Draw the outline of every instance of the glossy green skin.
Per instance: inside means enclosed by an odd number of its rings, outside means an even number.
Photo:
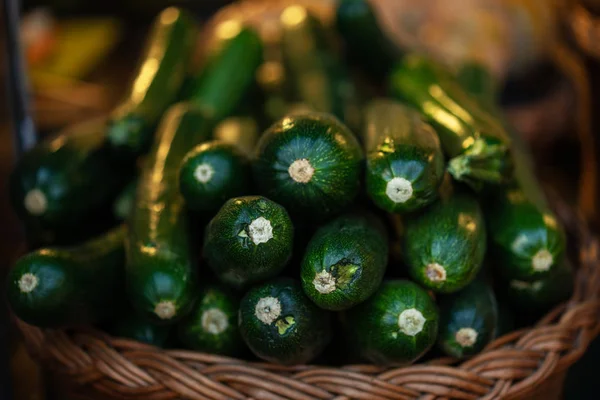
[[[360,107],[357,90],[344,65],[336,56],[335,52],[329,45],[325,29],[317,18],[312,15],[307,9],[307,17],[302,22],[291,27],[282,23],[282,34],[281,49],[287,78],[293,93],[290,100],[295,103],[299,103],[311,110],[333,114],[342,121],[353,129],[360,129]]]
[[[62,248],[43,248],[27,254],[18,260],[8,274],[6,292],[9,305],[17,317],[32,325],[47,328],[67,327],[95,323],[112,316],[124,303],[124,268],[125,258],[124,243],[127,229],[121,226],[76,247]],[[28,273],[38,278],[37,286],[31,292],[22,292],[19,283],[22,276]]]
[[[313,218],[323,218],[340,212],[352,202],[358,193],[363,155],[359,143],[352,133],[336,118],[327,114],[311,112],[285,117],[277,122],[263,134],[257,145],[254,163],[254,174],[255,182],[266,196],[282,204],[292,215],[307,215]],[[304,183],[293,180],[288,171],[291,164],[299,159],[306,159],[315,170],[310,182]]]
[[[456,179],[464,182],[479,191],[486,184],[500,184],[508,181],[512,173],[512,158],[510,152],[510,139],[501,123],[464,90],[451,73],[439,64],[422,56],[413,54],[405,57],[394,69],[390,77],[390,90],[393,95],[403,100],[421,112],[433,126],[438,134],[445,153],[449,156],[448,170]]]
[[[339,311],[350,308],[364,301],[378,289],[382,281],[388,263],[388,237],[383,223],[373,215],[348,214],[339,217],[318,229],[311,239],[306,249],[301,268],[301,275],[304,292],[316,304],[323,309]],[[316,276],[324,271],[334,275],[336,287],[334,291],[322,293],[318,291],[313,282]]]
[[[365,359],[375,364],[392,365],[410,365],[425,354],[434,344],[437,336],[439,313],[435,303],[426,291],[416,284],[407,280],[385,281],[377,292],[367,300],[353,308],[344,312],[343,316],[346,333],[352,346],[351,350],[358,353]],[[414,336],[406,335],[399,327],[399,317],[402,312],[413,308],[421,312],[425,320],[422,330]]]
[[[335,25],[344,42],[346,51],[352,63],[357,63],[377,81],[381,81],[389,72],[396,61],[401,55],[401,50],[396,47],[381,29],[376,16],[368,0],[342,0],[337,3]]]
[[[494,339],[498,322],[498,307],[492,288],[482,281],[476,280],[459,292],[451,295],[440,296],[438,300],[440,307],[440,317],[439,324],[438,345],[445,354],[451,357],[462,358],[479,353],[489,343]],[[477,338],[473,346],[463,346],[457,342],[456,335],[461,328],[470,328],[477,332]]]
[[[239,317],[239,324],[241,335],[248,346],[256,356],[268,362],[287,365],[308,363],[320,354],[329,343],[332,337],[331,318],[330,313],[317,307],[306,297],[299,282],[288,278],[278,278],[252,288],[241,301]],[[256,317],[255,310],[258,302],[264,297],[273,297],[279,300],[281,311],[280,317],[268,325]],[[280,333],[280,328],[286,317],[292,317],[295,323]]]
[[[437,202],[419,214],[413,215],[405,220],[404,256],[410,275],[414,280],[427,288],[439,293],[451,293],[462,289],[472,281],[480,270],[486,250],[486,230],[481,209],[476,199],[469,194],[457,192],[448,197]],[[427,275],[427,266],[432,263],[436,263],[444,267],[446,271],[446,281],[432,281]]]
[[[183,10],[175,7],[169,7],[161,12],[154,21],[150,32],[145,42],[144,50],[136,68],[133,79],[122,102],[111,114],[107,134],[110,143],[115,150],[124,151],[126,155],[143,153],[151,144],[156,125],[167,108],[177,100],[177,95],[188,72],[195,46],[198,29],[194,21],[194,17]]]
[[[544,312],[561,302],[566,301],[572,295],[574,287],[574,274],[571,266],[564,262],[560,266],[554,273],[547,277],[533,282],[527,282],[512,280],[507,283],[507,298],[516,311]]]
[[[171,325],[157,325],[152,323],[136,314],[127,314],[116,321],[110,329],[110,334],[117,337],[125,338],[163,348],[167,344],[172,327]]]
[[[135,204],[130,219],[130,227],[127,246],[127,281],[130,300],[137,312],[156,322],[173,322],[184,315],[190,310],[197,293],[196,278],[196,264],[194,258],[194,250],[190,243],[186,212],[183,199],[179,192],[177,181],[181,159],[192,147],[210,138],[211,124],[205,113],[195,106],[185,103],[179,103],[170,108],[161,122],[156,140],[149,154],[142,174],[139,179]],[[176,314],[170,319],[161,319],[154,312],[156,305],[163,301],[175,302]]]
[[[39,231],[50,231],[52,236],[39,238],[42,243],[53,242],[63,237],[76,237],[81,238],[94,222],[110,214],[112,202],[131,179],[134,173],[134,162],[120,162],[114,159],[104,141],[105,120],[101,119],[94,119],[67,128],[53,137],[40,142],[19,159],[10,177],[10,197],[12,206],[18,216],[28,229]],[[41,215],[32,213],[25,207],[25,200],[28,193],[36,188],[46,196],[47,208]]]
[[[202,352],[231,356],[239,355],[242,351],[244,347],[244,343],[239,332],[238,323],[239,300],[238,296],[231,291],[218,285],[212,285],[203,289],[197,302],[190,315],[178,324],[178,335],[180,340],[187,348]],[[205,329],[202,324],[204,312],[215,309],[219,310],[227,316],[227,325],[222,332],[216,333],[211,332]]]
[[[254,82],[256,71],[262,61],[262,54],[263,46],[259,35],[252,28],[244,27],[236,36],[224,43],[218,55],[212,58],[201,74],[194,90],[190,95],[189,100],[206,109],[212,116],[215,121],[219,121],[233,114]]]
[[[294,228],[289,216],[285,209],[278,204],[264,197],[258,196],[245,196],[228,200],[210,222],[206,230],[203,252],[208,264],[219,278],[223,282],[234,287],[243,287],[277,275],[284,267],[291,257],[293,248]],[[255,244],[250,235],[249,229],[252,222],[261,217],[270,221],[273,237],[267,241]]]
[[[534,281],[551,275],[563,261],[566,243],[566,235],[561,225],[551,213],[547,212],[528,201],[523,192],[517,189],[513,189],[497,194],[496,198],[488,203],[485,208],[486,222],[489,229],[489,249],[496,262],[498,272],[508,279],[516,279],[526,281]],[[547,250],[553,256],[553,262],[544,270],[534,269],[533,260],[538,251]]]
[[[368,105],[365,115],[364,141],[366,156],[366,180],[367,192],[376,205],[389,212],[398,213],[412,212],[427,206],[437,199],[439,187],[442,181],[445,170],[444,158],[438,136],[431,126],[422,119],[419,113],[393,100],[377,99]],[[394,178],[404,178],[412,184],[412,197],[403,202],[393,201],[386,193],[388,182]]]
[[[185,200],[186,206],[192,210],[201,212],[216,211],[230,198],[240,196],[248,193],[250,184],[250,172],[248,160],[234,146],[217,141],[212,141],[197,146],[186,154],[181,164],[179,175],[179,185],[180,191]],[[214,172],[209,181],[205,183],[198,180],[194,175],[197,168],[202,165],[210,166]]]

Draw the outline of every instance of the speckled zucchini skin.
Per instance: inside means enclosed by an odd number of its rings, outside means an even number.
[[[253,170],[256,184],[266,196],[280,203],[293,215],[301,215],[313,218],[323,218],[340,212],[352,202],[358,193],[363,155],[362,150],[356,138],[337,118],[323,113],[309,112],[295,114],[285,117],[270,127],[263,135],[257,145]],[[313,170],[309,179],[293,179],[290,173],[293,163],[300,160],[307,160]]]
[[[338,311],[350,308],[364,301],[378,289],[382,281],[388,263],[388,239],[384,224],[374,215],[349,214],[341,216],[318,229],[311,239],[306,250],[301,268],[301,275],[303,288],[308,297],[320,307],[325,309]]]
[[[321,353],[331,340],[331,316],[328,312],[317,307],[305,295],[299,282],[288,278],[279,278],[254,287],[243,298],[240,307],[239,325],[242,336],[249,347],[256,356],[269,362],[283,364],[301,364],[308,363]],[[271,304],[271,313],[275,308],[272,303],[260,303],[261,299],[272,298],[277,300],[279,313],[272,321],[265,319],[269,324],[257,318],[257,309],[263,304]]]
[[[168,343],[170,334],[172,329],[172,325],[156,325],[135,313],[129,313],[119,318],[109,329],[110,334],[117,337],[130,339],[162,348]]]
[[[443,352],[449,356],[457,358],[463,358],[480,352],[494,337],[498,323],[498,307],[492,288],[482,281],[476,280],[459,292],[451,295],[439,296],[440,314],[438,345]],[[468,337],[473,331],[475,335]]]
[[[437,336],[439,315],[436,304],[426,291],[413,282],[406,280],[385,281],[377,292],[366,301],[349,310],[343,312],[343,322],[352,348],[347,350],[357,352],[365,359],[376,364],[395,365],[407,365],[413,363],[425,354],[434,344]],[[401,329],[399,323],[401,315],[404,311],[414,309],[421,313],[424,320],[420,331],[408,334]]]
[[[420,213],[405,218],[404,257],[411,277],[425,287],[440,293],[451,293],[462,289],[474,279],[481,267],[486,250],[487,235],[482,211],[476,199],[471,195],[465,192],[456,192],[446,198],[442,199]],[[438,266],[445,268],[445,275],[439,271]]]
[[[287,212],[282,206],[262,196],[245,196],[228,200],[210,222],[206,230],[203,252],[208,264],[223,283],[236,287],[243,287],[277,275],[284,267],[292,255],[294,232],[294,228]],[[265,234],[268,230],[272,236],[265,240],[259,238],[260,235]],[[256,235],[253,236],[253,227],[260,222],[261,226],[257,225]]]
[[[442,181],[445,170],[444,158],[438,136],[431,126],[423,120],[419,113],[393,100],[380,98],[372,101],[368,104],[365,114],[364,138],[366,157],[366,185],[368,193],[377,206],[389,212],[404,213],[420,209],[430,204],[437,199],[439,187]]]

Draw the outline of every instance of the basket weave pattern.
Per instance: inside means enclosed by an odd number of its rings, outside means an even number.
[[[451,359],[439,359],[432,362],[401,368],[385,368],[368,365],[355,365],[338,368],[315,366],[284,367],[265,363],[251,363],[241,360],[189,351],[165,350],[128,340],[118,339],[92,329],[58,330],[42,330],[17,321],[31,352],[68,381],[113,398],[149,400],[184,399],[307,399],[461,399],[532,398],[531,394],[550,378],[563,371],[581,357],[590,342],[600,331],[600,242],[572,210],[560,201],[554,201],[555,208],[579,250],[574,295],[568,302],[555,308],[534,327],[513,332],[497,339],[480,354],[459,364]]]

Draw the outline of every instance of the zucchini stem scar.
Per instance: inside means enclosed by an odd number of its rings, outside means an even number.
[[[18,284],[19,288],[22,293],[29,293],[33,291],[38,285],[39,282],[38,277],[31,273],[26,273],[21,276],[21,277],[18,282]]]
[[[336,280],[330,272],[323,270],[315,275],[315,277],[312,283],[317,291],[322,294],[328,294],[336,290]]]
[[[217,308],[212,308],[207,310],[202,313],[201,322],[202,327],[205,332],[215,335],[217,335],[223,332],[227,329],[229,325],[227,316],[224,312]]]
[[[259,217],[251,222],[248,229],[248,235],[251,239],[255,245],[268,242],[269,240],[273,238],[273,229],[270,221],[263,217]]]
[[[462,347],[471,347],[476,343],[478,335],[478,332],[473,329],[473,328],[468,327],[462,328],[457,331],[455,335],[455,338],[458,344]]]
[[[545,271],[549,270],[552,265],[554,261],[552,254],[546,249],[541,249],[533,256],[532,261],[532,268],[536,271]]]
[[[24,204],[26,209],[30,214],[38,216],[43,214],[46,212],[48,203],[45,194],[39,189],[36,188],[29,191],[26,195],[24,200]]]
[[[155,306],[154,313],[161,319],[165,320],[170,319],[176,315],[176,309],[175,304],[171,301],[161,301]]]
[[[435,263],[432,263],[426,266],[426,275],[429,280],[433,282],[444,282],[446,279],[446,271],[444,267],[439,264]]]
[[[288,169],[289,176],[296,182],[301,183],[306,183],[310,182],[314,174],[315,170],[307,159],[299,159],[292,162]]]
[[[207,183],[211,180],[214,174],[214,169],[210,164],[204,163],[199,165],[198,165],[194,171],[194,176],[198,182],[206,184]]]
[[[404,178],[400,177],[395,177],[388,182],[386,188],[386,194],[390,200],[391,200],[395,203],[404,203],[411,198],[413,194],[413,190],[411,182]]]
[[[257,303],[255,307],[255,317],[265,324],[269,325],[275,321],[280,316],[281,312],[281,305],[278,299],[274,297],[269,296],[260,299]]]
[[[420,311],[414,308],[413,308],[402,311],[398,318],[398,325],[401,331],[406,335],[410,336],[414,336],[421,332],[425,324],[426,320]]]

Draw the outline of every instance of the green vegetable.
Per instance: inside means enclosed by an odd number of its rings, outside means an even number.
[[[442,199],[420,213],[406,218],[405,223],[404,256],[410,275],[415,281],[428,288],[441,293],[450,293],[458,291],[470,283],[475,277],[479,271],[486,251],[486,232],[482,212],[476,199],[469,194],[456,192],[450,196]]]
[[[433,126],[438,134],[445,153],[449,156],[448,170],[456,180],[463,181],[478,190],[483,188],[484,184],[500,184],[509,181],[512,171],[512,158],[510,152],[510,140],[503,126],[482,106],[465,91],[449,71],[445,70],[443,66],[422,56],[413,54],[407,57],[393,69],[390,79],[390,88],[392,93],[420,111]]]
[[[282,206],[266,198],[259,196],[246,196],[231,199],[226,202],[207,226],[204,245],[204,255],[209,265],[218,277],[224,282],[235,287],[242,287],[275,276],[280,272],[291,257],[293,246],[294,228],[287,212]]]
[[[88,232],[94,231],[93,225],[105,219],[111,220],[111,206],[113,201],[134,175],[134,163],[121,162],[113,158],[104,141],[105,120],[95,119],[74,125],[60,132],[53,137],[40,142],[19,159],[10,177],[10,197],[13,208],[28,230],[39,234],[35,241],[39,240],[42,245],[64,241],[74,238],[80,239],[88,237]]]
[[[126,230],[123,225],[78,246],[64,248],[53,247],[39,249],[20,258],[9,272],[7,280],[7,296],[9,305],[17,317],[32,325],[47,328],[69,327],[77,325],[96,323],[112,316],[124,304],[124,264],[125,260],[124,245]]]
[[[197,146],[185,155],[181,164],[179,175],[179,188],[188,208],[195,211],[216,211],[230,198],[248,194],[250,183],[250,174],[249,163],[246,157],[239,152],[233,145],[218,141],[211,141]]]
[[[312,112],[291,115],[280,120],[265,132],[258,143],[254,163],[254,174],[255,182],[266,196],[284,205],[290,213],[306,215],[312,218],[322,218],[339,212],[352,203],[358,192],[363,155],[359,143],[351,132],[336,118],[327,114]]]
[[[262,44],[259,34],[249,27],[239,25],[237,34],[223,43],[223,47],[209,61],[201,72],[193,92],[189,97],[189,101],[197,104],[206,110],[215,121],[219,121],[233,114],[239,106],[245,95],[251,88],[254,82],[257,69],[262,61]]]
[[[110,328],[109,331],[113,336],[130,339],[158,347],[163,347],[167,344],[172,327],[171,325],[157,325],[150,322],[146,319],[134,313],[127,313],[116,321]]]
[[[364,138],[367,162],[366,169],[366,183],[368,194],[379,207],[389,212],[401,213],[415,211],[428,205],[437,199],[439,187],[444,176],[444,158],[438,136],[431,126],[425,122],[417,112],[391,100],[376,99],[368,105],[365,115],[365,127]]]
[[[498,302],[498,321],[494,335],[494,338],[498,338],[515,330],[515,326],[516,324],[515,320],[515,316],[508,306],[505,302]]]
[[[232,292],[217,285],[212,285],[203,289],[193,310],[178,326],[178,334],[181,342],[189,349],[210,353],[233,356],[238,355],[245,347],[239,332],[238,323],[239,298]]]
[[[401,56],[401,50],[397,48],[381,29],[376,15],[368,0],[340,0],[337,5],[335,25],[343,40],[344,47],[351,64],[358,65],[377,81],[381,81],[390,71],[395,63]]]
[[[202,110],[190,104],[179,103],[170,108],[161,122],[155,142],[149,154],[142,174],[139,179],[135,204],[130,220],[130,229],[127,246],[127,281],[130,300],[137,312],[156,322],[173,322],[182,317],[191,309],[197,293],[196,274],[196,264],[194,258],[194,250],[191,246],[183,199],[179,192],[177,181],[181,159],[193,147],[209,138],[211,131],[211,122]]]
[[[405,280],[393,280],[384,282],[379,290],[367,300],[353,308],[344,312],[343,316],[346,333],[352,346],[347,351],[357,352],[364,358],[376,364],[403,365],[411,364],[420,358],[432,347],[435,342],[438,330],[438,321],[439,317],[437,307],[427,292],[413,282]]]
[[[303,288],[308,297],[320,307],[329,310],[343,310],[354,306],[364,301],[378,289],[382,281],[388,261],[388,239],[384,224],[373,215],[348,214],[337,218],[318,229],[308,244],[301,267],[301,273]]]
[[[305,295],[300,284],[293,280],[286,278],[279,278],[252,288],[243,298],[240,305],[239,324],[241,335],[248,346],[255,355],[271,363],[288,364],[303,364],[312,360],[322,352],[331,339],[331,321],[330,314],[314,305]]]
[[[169,7],[161,12],[155,19],[145,43],[143,54],[136,68],[135,77],[127,90],[125,98],[111,114],[107,133],[109,142],[115,149],[125,149],[127,153],[140,154],[150,146],[155,128],[163,114],[171,104],[177,100],[177,95],[189,70],[191,59],[195,46],[198,29],[192,16],[185,11],[175,7]]]
[[[494,339],[498,322],[498,308],[495,296],[491,288],[484,282],[476,280],[456,294],[439,296],[440,314],[438,344],[442,351],[450,357],[461,358],[473,355],[482,351],[484,347]]]

